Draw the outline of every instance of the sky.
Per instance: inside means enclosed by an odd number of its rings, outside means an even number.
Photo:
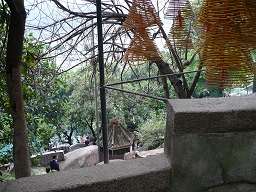
[[[50,23],[57,22],[59,18],[65,18],[66,13],[60,11],[52,1],[46,0],[27,0],[25,2],[28,15],[27,20],[27,31],[31,30],[30,25],[34,25],[43,26],[47,25]],[[58,0],[62,3],[68,7],[72,10],[79,12],[86,11],[95,11],[95,6],[89,7],[84,5],[85,1],[81,0]],[[172,24],[172,20],[164,19],[164,11],[167,11],[162,8],[167,4],[168,6],[167,0],[152,0],[152,2],[155,6],[162,10],[160,13],[160,18],[163,23],[163,27],[167,34],[168,34]],[[46,30],[39,34],[38,31],[33,31],[33,33],[36,37],[40,35],[43,40],[49,42],[52,40],[50,36],[55,31],[60,31],[57,29],[62,28],[63,34],[68,33],[71,29],[68,24],[55,28],[50,28]],[[165,42],[164,42],[163,38],[158,38],[155,42],[160,51],[164,49]],[[72,65],[75,61],[77,56],[71,56],[67,60],[67,65]],[[79,24],[80,20],[76,20],[72,25],[75,23]],[[61,58],[57,57],[57,62],[61,62]],[[55,36],[61,36],[62,34],[55,33]],[[102,0],[102,2],[110,2],[110,0]],[[120,3],[122,3],[122,0],[116,0]]]

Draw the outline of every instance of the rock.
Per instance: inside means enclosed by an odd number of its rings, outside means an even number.
[[[138,158],[144,158],[144,157],[156,155],[164,153],[164,148],[156,148],[158,149],[143,151],[134,151],[126,153],[125,152],[124,159],[124,160],[128,160]]]
[[[72,144],[69,148],[70,153],[71,152],[78,149],[85,147],[86,147],[85,143],[78,143],[73,145]]]
[[[98,162],[98,146],[94,145],[89,145],[91,146],[84,147],[70,152],[65,155],[65,161],[59,162],[60,166],[60,169],[63,170],[78,168],[86,167],[96,165]]]
[[[134,151],[130,152],[128,152],[124,154],[124,160],[129,160],[137,158],[136,157],[136,152]]]
[[[157,148],[157,149],[145,151],[138,151],[136,152],[137,156],[143,158],[149,156],[156,155],[164,153],[164,148]]]

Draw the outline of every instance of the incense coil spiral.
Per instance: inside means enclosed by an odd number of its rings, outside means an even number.
[[[157,14],[155,9],[151,1],[149,0],[134,0],[131,7],[128,15],[122,26],[122,29],[129,29],[146,28],[156,26],[161,26],[163,25],[158,15]]]
[[[189,31],[187,29],[186,25],[184,24],[185,22],[183,17],[179,18],[178,15],[175,19],[168,35],[168,37],[173,44],[175,48],[180,48],[184,49],[189,48],[193,48],[192,40],[191,40]]]
[[[206,68],[206,70],[203,76],[203,77],[207,80],[205,85],[209,87],[213,87],[222,90],[226,88],[231,88],[235,86],[236,85],[243,84],[247,84],[253,82],[253,74],[251,73],[245,72],[242,68],[241,70],[236,68],[226,69],[217,69]]]
[[[197,43],[197,48],[201,49],[202,56],[199,63],[199,67],[204,67],[206,70],[203,77],[206,79],[206,85],[212,87],[223,89],[227,87],[232,87],[236,84],[244,84],[253,81],[253,77],[256,72],[256,66],[254,63],[250,54],[250,50],[255,49],[256,45],[256,25],[254,21],[256,13],[255,4],[250,0],[232,1],[234,0],[205,0],[203,3],[195,22],[194,27],[201,32],[201,39]]]
[[[251,17],[249,13],[249,10],[246,4],[245,0],[238,1],[228,0],[206,0],[208,1],[204,1],[199,12],[197,19],[195,23],[195,27],[199,22],[205,24],[210,25],[221,22],[234,24],[235,23],[240,23],[249,22],[251,21]]]
[[[136,33],[122,59],[124,61],[129,61],[133,62],[142,61],[157,61],[161,60],[161,57],[159,51],[154,42],[149,36],[149,32],[144,29],[145,31],[144,36],[141,35],[141,31],[140,33]]]
[[[241,42],[240,36],[233,31],[227,31],[223,32],[223,29],[216,26],[214,29],[209,32],[205,38],[202,55],[202,59],[200,61],[199,66],[203,67],[207,67],[212,65],[216,65],[216,63],[212,63],[208,61],[215,61],[215,62],[221,59],[222,61],[222,66],[220,67],[230,67],[234,65],[238,66],[239,65],[243,66],[246,63],[243,61],[248,61],[249,57],[249,51],[247,45],[247,44]],[[254,71],[255,68],[254,64],[251,64],[251,60],[245,65],[249,65],[249,68]],[[205,63],[207,60],[207,64]]]
[[[122,27],[124,29],[130,30],[131,28],[135,33],[134,37],[132,40],[127,50],[124,55],[122,60],[125,61],[137,62],[140,61],[156,61],[161,60],[161,57],[159,51],[154,43],[153,39],[151,38],[147,28],[157,26],[161,26],[162,23],[154,8],[154,7],[150,0],[134,0],[129,13]]]
[[[167,19],[175,19],[180,13],[184,18],[185,19],[190,19],[194,17],[194,13],[191,6],[190,2],[187,0],[171,0],[164,15],[164,18]]]

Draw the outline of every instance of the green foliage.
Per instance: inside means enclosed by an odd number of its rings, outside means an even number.
[[[62,80],[58,77],[56,77],[56,66],[53,60],[39,60],[39,57],[44,50],[44,45],[35,39],[32,34],[27,34],[24,39],[22,61],[22,85],[25,104],[26,119],[29,132],[29,138],[31,154],[36,153],[36,154],[48,149],[50,140],[55,135],[54,126],[57,117],[54,111],[61,111],[62,103],[59,99],[55,100],[54,96],[56,92],[62,85]],[[5,77],[4,64],[5,66],[5,51],[6,47],[2,44],[4,41],[3,39],[0,43],[3,48],[0,57],[0,107],[0,126],[1,130],[0,135],[0,139],[3,146],[0,146],[0,150],[6,145],[12,143],[13,135],[12,124],[12,120],[10,116],[10,104]],[[8,151],[9,154],[3,153],[8,156],[4,159],[8,159],[11,161],[10,157],[11,151]],[[3,33],[2,38],[4,37],[4,31],[0,31],[0,33]]]
[[[155,140],[148,146],[148,150],[152,150],[155,149],[164,143],[164,138],[160,138]]]
[[[37,158],[32,158],[31,161],[31,165],[33,166],[37,166],[39,163],[39,159]]]
[[[53,125],[49,124],[46,123],[46,119],[35,116],[32,115],[30,120],[31,124],[28,125],[30,131],[29,138],[30,146],[30,150],[32,154],[36,154],[41,153],[46,150],[49,150],[49,145],[51,138],[55,135],[55,131],[53,127]]]
[[[143,142],[150,138],[152,138],[155,140],[159,140],[164,137],[165,128],[166,124],[165,113],[159,114],[158,114],[153,111],[151,111],[150,114],[150,118],[144,123],[139,127],[140,137],[139,139]]]
[[[0,171],[0,182],[5,182],[13,180],[15,180],[15,178],[14,174],[8,172],[2,171]]]
[[[1,143],[10,143],[12,138],[13,132],[12,128],[11,127],[12,120],[10,115],[4,112],[0,113],[0,131],[1,129],[0,135],[0,139]]]
[[[95,118],[95,105],[94,90],[93,83],[89,79],[92,72],[92,68],[87,68],[83,70],[79,70],[73,74],[70,74],[72,78],[72,81],[69,81],[69,87],[73,88],[71,89],[68,97],[68,101],[66,104],[66,115],[65,113],[66,119],[65,124],[68,125],[64,128],[69,129],[68,132],[77,135],[83,135],[91,131],[91,137],[95,137],[95,124],[94,126]],[[82,73],[89,78],[86,80],[84,79]],[[66,129],[62,131],[67,131]]]
[[[11,144],[1,144],[0,147],[0,164],[6,164],[13,161],[12,153],[13,145]]]

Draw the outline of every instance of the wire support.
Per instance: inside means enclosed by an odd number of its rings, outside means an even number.
[[[206,71],[203,69],[199,69],[201,70],[196,70],[187,72],[183,72],[168,74],[156,76],[151,77],[143,78],[132,80],[123,81],[109,84],[106,84],[104,85],[106,88],[110,86],[123,84],[127,83],[138,82],[140,81],[153,79],[158,78],[172,76],[176,75],[187,74],[192,73]]]
[[[167,98],[164,98],[151,95],[142,93],[139,93],[131,91],[124,89],[117,88],[110,86],[106,86],[105,84],[105,88],[114,90],[128,93],[137,95],[150,98],[158,100],[160,100],[164,101],[164,102],[168,100]]]

